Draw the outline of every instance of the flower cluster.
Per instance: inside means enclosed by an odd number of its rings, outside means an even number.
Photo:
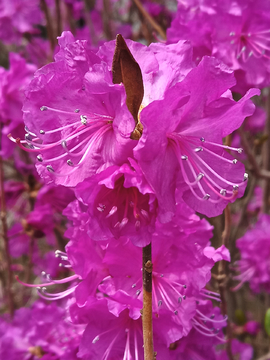
[[[198,62],[205,55],[213,55],[227,64],[230,68],[234,69],[237,83],[235,90],[242,93],[251,86],[255,86],[260,87],[269,86],[270,80],[270,55],[269,2],[264,0],[256,1],[252,0],[246,1],[239,0],[235,1],[216,1],[210,2],[206,0],[201,0],[189,2],[179,2],[177,14],[170,29],[168,29],[168,39],[169,43],[179,41],[179,39],[187,39],[191,41],[194,47],[194,60]]]
[[[249,176],[243,163],[251,161],[254,172],[261,179],[268,176],[265,158],[261,161],[259,153],[268,137],[261,134],[268,118],[264,109],[266,91],[253,102],[262,87],[269,85],[269,3],[263,0],[210,1],[206,0],[178,1],[178,11],[174,1],[158,4],[152,1],[116,1],[48,0],[21,2],[0,0],[0,39],[17,53],[9,53],[9,69],[0,68],[0,175],[5,171],[5,178],[0,177],[1,216],[4,244],[1,249],[4,295],[0,305],[0,357],[11,359],[76,360],[141,360],[144,356],[142,321],[144,317],[144,262],[142,267],[142,249],[152,247],[152,256],[148,270],[152,278],[152,312],[154,348],[157,360],[228,359],[234,356],[250,360],[254,352],[250,346],[230,337],[256,336],[261,331],[258,319],[247,313],[235,324],[227,323],[225,298],[226,286],[225,261],[230,261],[231,256],[225,244],[229,235],[231,204],[235,239],[245,225],[244,216],[247,208],[249,222],[256,222],[256,216],[267,208],[267,184],[252,179],[247,189],[249,203],[243,203],[242,216],[238,216],[239,203],[232,204],[245,193]],[[242,258],[236,262],[238,289],[247,280],[254,292],[269,291],[269,252],[267,246],[268,215],[260,215],[258,222],[235,242]],[[207,219],[221,215],[225,207],[225,229],[220,217],[209,223]],[[255,167],[257,158],[266,166],[262,173]],[[154,27],[158,34],[151,34],[145,19]],[[254,146],[245,155],[242,148],[247,149],[249,139]],[[167,41],[152,42],[164,36],[167,27]],[[265,249],[263,255],[257,252],[257,247]]]
[[[78,356],[87,359],[138,357],[142,352],[141,314],[142,292],[141,248],[151,243],[153,248],[153,298],[154,336],[158,358],[173,358],[181,355],[183,346],[177,343],[191,333],[210,337],[214,343],[223,342],[222,328],[227,321],[207,299],[220,300],[218,294],[206,287],[211,277],[211,270],[217,260],[231,260],[228,251],[224,246],[216,250],[210,246],[211,226],[196,216],[194,210],[210,216],[219,215],[228,203],[243,195],[247,178],[243,165],[232,155],[241,153],[242,149],[223,145],[222,139],[240,126],[246,117],[252,115],[255,107],[249,98],[260,93],[253,88],[238,102],[233,100],[229,88],[235,85],[234,72],[214,58],[206,57],[195,67],[192,61],[192,49],[185,40],[171,45],[153,44],[148,47],[127,40],[127,45],[141,69],[144,90],[138,116],[143,135],[137,140],[131,140],[130,135],[134,128],[134,117],[128,106],[125,84],[114,84],[113,77],[114,41],[106,43],[96,53],[92,52],[87,41],[75,41],[71,33],[65,31],[59,39],[60,50],[55,57],[55,62],[47,65],[36,72],[27,90],[23,108],[26,133],[25,140],[10,138],[28,152],[36,154],[38,171],[44,181],[75,189],[76,200],[68,205],[63,214],[72,222],[65,235],[70,239],[65,252],[57,251],[62,267],[73,270],[75,274],[61,280],[52,280],[51,274],[44,273],[46,281],[38,287],[40,296],[45,299],[60,299],[73,293],[76,301],[70,309],[74,323],[87,325],[80,344]],[[47,290],[47,286],[69,282],[71,286],[62,292],[54,293]],[[169,350],[173,343],[175,351]]]
[[[134,121],[126,106],[124,86],[112,83],[111,66],[115,42],[104,44],[96,55],[89,50],[85,41],[75,42],[70,33],[64,33],[59,40],[60,49],[55,62],[44,67],[37,72],[27,91],[27,98],[23,108],[27,132],[25,140],[16,142],[21,146],[25,144],[29,146],[28,152],[37,153],[38,172],[45,180],[68,186],[74,186],[91,178],[91,190],[96,184],[104,183],[104,190],[117,187],[117,192],[121,192],[121,188],[135,188],[137,183],[138,191],[150,198],[137,200],[145,204],[140,210],[148,212],[145,207],[148,201],[147,208],[152,207],[151,192],[158,202],[157,214],[160,220],[165,223],[172,218],[177,196],[197,211],[210,216],[214,216],[220,214],[228,202],[232,202],[244,192],[247,176],[242,165],[227,150],[237,154],[242,152],[242,148],[232,148],[222,144],[222,139],[240,126],[246,116],[251,116],[255,108],[249,99],[260,92],[251,89],[238,103],[233,100],[229,90],[235,83],[233,72],[214,58],[205,57],[197,67],[193,68],[191,48],[187,43],[181,41],[174,45],[154,44],[147,48],[139,44],[127,42],[136,61],[140,64],[144,86],[144,95],[139,116],[144,129],[140,142],[132,141],[129,136],[134,126]],[[82,201],[102,212],[102,200],[105,195],[96,189],[93,194],[101,206],[93,202],[93,196],[83,195]],[[134,203],[135,190],[127,192],[124,196]],[[114,205],[106,212],[106,216],[117,211],[117,202],[113,201]],[[126,222],[125,213],[117,219]],[[140,173],[144,176],[147,182],[144,186]],[[145,217],[134,210],[134,216]],[[223,125],[226,118],[230,118],[230,122]],[[82,184],[78,189],[78,193],[84,189]],[[196,80],[200,78],[200,86]]]
[[[44,360],[77,360],[76,355],[82,332],[84,330],[83,326],[72,324],[65,313],[64,309],[54,303],[48,305],[39,301],[33,304],[30,308],[21,308],[17,310],[11,323],[6,319],[0,319],[0,355],[2,359],[37,359],[41,358]]]

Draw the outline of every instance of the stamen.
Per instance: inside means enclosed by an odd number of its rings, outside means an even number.
[[[47,165],[46,168],[49,172],[54,173],[55,171],[51,165]]]
[[[143,217],[146,221],[149,221],[150,219],[148,212],[143,209],[140,210],[140,211]]]
[[[108,218],[117,212],[118,209],[117,206],[113,206],[106,217],[107,218]]]
[[[92,341],[93,345],[94,344],[98,341],[100,340],[100,339],[99,335],[95,337]]]
[[[237,184],[229,181],[221,176],[204,161],[198,154],[203,150],[216,157],[222,161],[227,162],[230,164],[236,164],[237,159],[231,160],[221,156],[203,146],[199,146],[192,150],[192,146],[197,144],[197,139],[190,136],[184,136],[175,133],[171,133],[166,136],[173,141],[172,142],[176,157],[178,158],[181,170],[184,180],[189,187],[194,196],[201,201],[208,200],[212,203],[217,203],[223,200],[231,201],[236,198],[238,189],[244,182]],[[233,148],[226,145],[222,145],[210,142],[206,142],[204,138],[200,138],[202,143],[212,145],[240,153],[242,152],[242,148]],[[201,178],[205,182],[210,189],[218,196],[217,200],[210,198],[213,196],[206,192],[204,188],[200,183]],[[227,185],[238,186],[231,190],[225,189],[229,196],[225,196],[224,188],[217,182],[217,180],[221,181]],[[189,160],[186,162],[195,180],[191,181],[181,160]],[[199,194],[193,189],[196,185],[201,194],[201,198]],[[183,151],[186,155],[182,155]]]
[[[87,125],[87,117],[88,116],[82,115],[80,117],[81,122],[83,125]]]
[[[119,225],[119,230],[122,230],[124,227],[128,222],[129,221],[128,218],[123,218],[123,219]]]
[[[203,173],[199,173],[196,180],[199,181],[204,177],[204,174]]]
[[[211,323],[222,323],[228,319],[228,317],[226,316],[219,320],[214,320],[215,316],[215,314],[212,314],[209,318],[197,309],[196,310],[197,314],[201,315],[200,316],[200,319],[203,319],[207,321],[211,321]]]
[[[77,287],[77,285],[64,291],[59,293],[53,294],[49,293],[46,291],[46,287],[38,288],[37,289],[40,297],[46,300],[53,301],[61,299],[69,295],[74,292]]]
[[[25,128],[24,128],[27,133],[34,137],[36,137],[36,134],[30,131],[26,125]]]
[[[25,135],[25,140],[28,141],[32,141],[32,136],[28,133],[26,134]]]
[[[99,206],[97,208],[98,211],[103,212],[105,211],[106,207],[104,204],[99,204]]]
[[[78,275],[73,275],[68,277],[61,280],[53,280],[47,283],[39,284],[28,284],[23,282],[19,279],[17,275],[16,274],[15,278],[19,283],[27,287],[34,288],[38,288],[45,287],[58,284],[62,284],[75,280],[80,279],[80,276]]]

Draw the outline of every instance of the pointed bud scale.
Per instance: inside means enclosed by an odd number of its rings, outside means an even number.
[[[118,84],[122,82],[124,85],[127,97],[126,98],[126,103],[128,108],[134,119],[135,123],[135,128],[131,134],[131,139],[135,140],[139,140],[143,131],[143,127],[139,120],[138,115],[141,104],[143,99],[144,93],[143,81],[142,76],[141,70],[139,65],[134,58],[121,34],[118,34],[116,38],[116,45],[114,54],[112,67],[113,79],[113,84]]]

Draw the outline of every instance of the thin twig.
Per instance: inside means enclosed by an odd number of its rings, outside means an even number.
[[[260,177],[260,169],[257,163],[257,162],[246,137],[246,136],[242,126],[238,130],[241,140],[241,143],[249,161],[252,166],[252,169],[257,177]]]
[[[106,0],[103,0],[103,10],[102,14],[103,24],[105,35],[107,39],[108,40],[112,40],[114,37],[113,30],[112,32],[111,25],[112,25],[110,20],[111,18],[111,12],[110,1]]]
[[[261,356],[263,357],[261,357],[256,360],[266,360],[270,359],[270,352],[266,353],[268,354]]]
[[[154,19],[145,9],[140,1],[141,0],[133,0],[136,5],[138,9],[150,24],[162,38],[162,39],[166,40],[166,34],[164,30],[162,28]]]
[[[95,47],[98,43],[98,39],[96,35],[95,29],[93,24],[91,16],[91,12],[93,5],[91,1],[85,0],[84,1],[84,15],[87,27],[88,27],[89,31],[90,38],[92,42],[92,43]]]
[[[154,360],[153,337],[152,314],[152,248],[150,244],[142,248],[143,254],[143,305],[142,318],[143,330],[144,352],[144,360]]]
[[[27,267],[25,273],[24,281],[25,283],[29,283],[30,282],[33,265],[33,258],[34,246],[35,240],[33,236],[31,236],[29,244],[28,261]],[[29,288],[25,286],[24,289],[22,299],[24,296],[27,292],[28,292]]]
[[[227,281],[228,277],[227,268],[225,260],[221,260],[218,265],[218,285],[220,294],[221,304],[221,311],[223,315],[227,315],[227,302],[226,297]],[[228,248],[229,248],[229,244],[231,228],[231,217],[230,208],[228,204],[224,211],[225,223],[224,230],[222,234],[222,244]],[[226,349],[229,360],[234,360],[231,347],[232,333],[231,323],[229,319],[227,321],[226,333],[227,337]]]
[[[0,215],[1,219],[2,229],[4,243],[6,258],[7,273],[6,292],[8,301],[9,311],[10,315],[13,316],[14,312],[14,302],[12,288],[13,273],[12,268],[11,258],[9,250],[9,241],[7,233],[8,231],[6,215],[7,215],[5,197],[4,184],[3,161],[1,155],[0,158],[0,187],[1,207],[1,211]]]
[[[72,4],[67,3],[65,2],[66,9],[67,15],[67,20],[71,31],[73,35],[76,35],[76,25],[74,17],[73,19]]]
[[[56,38],[54,34],[54,30],[52,24],[52,20],[50,12],[46,2],[46,0],[40,0],[41,8],[45,15],[46,21],[46,26],[48,38],[50,42],[51,50],[51,57],[53,57],[53,55],[56,43]]]
[[[241,143],[247,157],[251,165],[252,169],[251,169],[254,173],[254,175],[258,178],[270,179],[270,171],[266,169],[260,169],[252,150],[251,151],[250,145],[247,139],[244,131],[242,127],[241,126],[238,130],[238,132],[241,138]],[[266,150],[269,151],[270,151],[270,150]]]
[[[60,0],[55,0],[56,13],[57,29],[57,36],[60,36],[62,32],[62,20],[61,11]]]
[[[257,178],[253,177],[252,178],[250,181],[250,186],[246,197],[241,205],[241,210],[239,219],[237,224],[234,228],[233,232],[232,233],[232,238],[234,242],[237,238],[237,236],[238,232],[242,225],[245,218],[247,207],[253,195],[256,184],[256,179]]]

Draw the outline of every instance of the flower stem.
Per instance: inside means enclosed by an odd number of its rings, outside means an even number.
[[[226,296],[227,288],[227,284],[229,276],[228,271],[225,260],[221,260],[218,265],[218,285],[220,294],[221,304],[221,311],[223,315],[227,315],[227,301]],[[224,230],[222,234],[222,244],[229,248],[229,244],[231,229],[231,214],[229,205],[228,204],[224,211],[225,223]],[[234,360],[231,347],[232,336],[232,332],[231,323],[229,319],[227,321],[226,334],[227,338],[226,347],[226,351],[229,359]]]
[[[61,11],[60,0],[55,0],[56,15],[57,25],[57,36],[60,36],[62,32],[62,20]]]
[[[136,5],[138,9],[141,13],[162,38],[162,39],[166,40],[166,34],[164,30],[162,28],[154,19],[145,9],[140,1],[141,0],[133,0]]]
[[[2,234],[3,238],[6,257],[7,278],[6,287],[6,291],[8,302],[9,312],[12,317],[14,313],[14,302],[12,290],[12,282],[13,276],[11,260],[9,249],[9,244],[7,232],[8,232],[7,222],[6,215],[6,207],[4,187],[3,159],[0,155],[0,189],[1,207],[0,218],[1,216]]]
[[[103,13],[102,11],[103,26],[107,41],[108,40],[112,40],[114,36],[112,31],[111,26],[112,25],[110,19],[112,15],[112,12],[110,8],[110,1],[106,0],[103,0]]]
[[[152,248],[151,243],[143,248],[143,307],[142,317],[143,329],[144,353],[144,360],[154,360],[153,339],[152,311]]]
[[[46,23],[47,35],[50,42],[51,50],[51,56],[53,59],[53,55],[56,43],[56,38],[54,34],[53,24],[51,14],[49,9],[45,0],[40,0],[41,9],[42,9],[45,15],[46,21]]]

